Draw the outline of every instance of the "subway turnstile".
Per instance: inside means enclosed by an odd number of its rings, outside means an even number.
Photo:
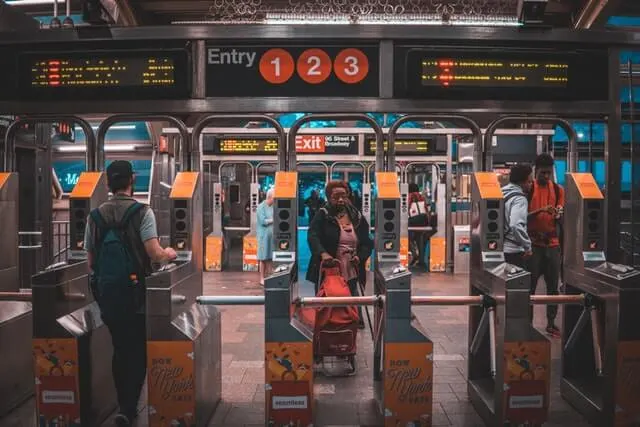
[[[374,346],[374,387],[379,410],[387,427],[410,425],[426,426],[431,425],[433,406],[432,396],[433,384],[433,343],[427,337],[418,320],[412,315],[411,304],[411,274],[401,263],[401,224],[402,200],[396,172],[376,172],[378,195],[376,200],[375,269],[375,294],[384,296],[384,305],[375,309]]]
[[[265,409],[265,425],[271,426],[290,425],[313,426],[314,400],[313,386],[314,382],[313,361],[313,332],[293,313],[292,294],[297,291],[293,285],[297,283],[297,195],[298,176],[296,172],[278,171],[275,178],[273,235],[275,245],[273,256],[275,267],[274,273],[265,280]]]
[[[476,172],[472,177],[472,203],[470,295],[483,296],[484,303],[479,306],[470,306],[469,327],[468,390],[471,402],[487,425],[493,426],[512,425],[540,425],[547,420],[550,390],[550,342],[531,326],[529,316],[530,294],[530,274],[522,269],[505,263],[503,252],[504,227],[503,208],[503,196],[496,174],[489,172]]]
[[[170,246],[176,249],[179,258],[147,279],[147,366],[149,426],[181,425],[191,427],[206,425],[213,414],[221,397],[221,335],[219,311],[214,307],[195,304],[196,297],[202,295],[203,288],[202,277],[203,256],[201,175],[197,172],[179,172],[176,177],[170,196],[170,218],[171,223]]]
[[[605,234],[604,211],[605,201],[592,175],[587,173],[569,173],[566,180],[566,197],[564,229],[564,279],[567,294],[588,293],[591,301],[583,307],[565,307],[563,314],[563,337],[561,395],[596,426],[640,426],[640,382],[638,378],[640,370],[640,272],[629,267],[607,262],[604,254]]]
[[[0,416],[8,412],[34,393],[33,365],[28,355],[31,350],[32,308],[31,302],[14,300],[10,301],[0,301],[0,346],[3,362],[0,366]],[[0,173],[0,216],[3,222],[0,232],[0,242],[2,242],[2,256],[0,256],[0,292],[5,293],[20,294],[20,287],[18,261],[18,220],[19,216],[18,203],[18,173]]]
[[[116,408],[116,395],[111,373],[112,344],[110,336],[102,321],[99,308],[90,291],[87,261],[82,242],[87,218],[91,209],[98,207],[107,197],[106,178],[103,173],[83,172],[70,196],[70,238],[72,252],[68,264],[55,266],[32,276],[33,320],[33,359],[36,381],[36,407],[39,426],[51,427],[60,425],[60,420],[70,426],[87,426],[100,425]]]

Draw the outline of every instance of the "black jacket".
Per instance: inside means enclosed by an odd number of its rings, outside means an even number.
[[[310,263],[307,272],[306,279],[318,285],[320,271],[321,253],[326,252],[336,258],[338,249],[340,236],[340,227],[335,217],[331,216],[326,208],[321,208],[314,217],[309,227],[308,236],[308,242],[311,253]],[[370,227],[367,221],[354,209],[350,209],[349,212],[352,223],[355,228],[358,240],[357,255],[360,261],[359,270],[359,279],[361,283],[366,283],[366,272],[365,267],[367,259],[370,257],[373,247],[373,242],[370,236]]]

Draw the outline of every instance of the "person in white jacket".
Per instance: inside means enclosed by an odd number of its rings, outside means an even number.
[[[533,171],[531,166],[527,164],[517,164],[510,169],[509,183],[502,188],[504,199],[504,218],[505,226],[504,245],[503,249],[505,257],[505,261],[510,264],[525,268],[527,260],[532,254],[532,243],[529,237],[527,228],[528,220],[528,200],[526,195],[529,193],[533,184]]]

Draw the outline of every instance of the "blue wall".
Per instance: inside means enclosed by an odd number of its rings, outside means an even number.
[[[53,162],[53,167],[63,189],[63,193],[70,193],[73,189],[80,175],[85,169],[85,160],[62,160]],[[148,192],[150,183],[151,160],[132,160],[133,169],[136,175],[134,192]],[[106,163],[107,167],[112,161],[107,159]]]

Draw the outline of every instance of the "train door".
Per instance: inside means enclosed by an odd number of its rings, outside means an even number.
[[[303,278],[311,257],[311,253],[307,243],[307,236],[310,221],[317,210],[324,205],[326,201],[325,188],[329,180],[329,166],[324,162],[299,161],[297,164],[299,187],[298,200],[298,254],[298,263],[301,275]]]

